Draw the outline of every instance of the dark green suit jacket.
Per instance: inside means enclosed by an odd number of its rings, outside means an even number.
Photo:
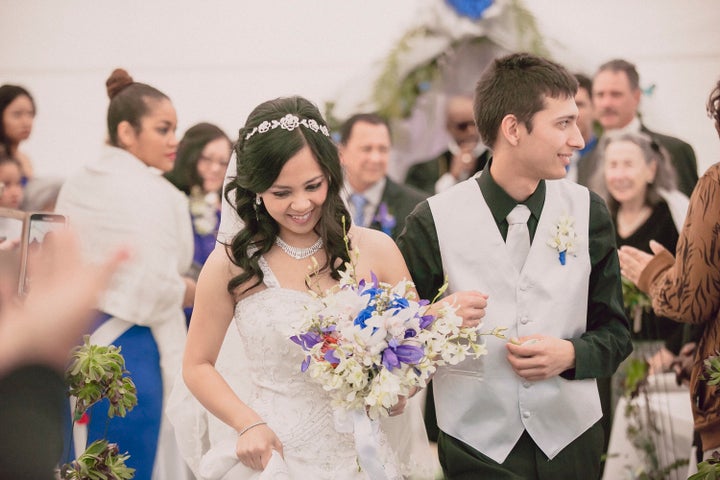
[[[411,187],[396,183],[388,177],[386,177],[386,183],[381,200],[380,206],[376,210],[373,215],[373,220],[369,227],[378,230],[383,231],[395,239],[397,238],[404,228],[406,217],[412,212],[416,205],[424,200],[429,196],[426,193]],[[384,207],[388,210],[386,212],[382,211]]]

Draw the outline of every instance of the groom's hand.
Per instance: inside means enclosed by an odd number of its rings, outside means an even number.
[[[569,369],[574,367],[575,361],[574,347],[570,341],[548,336],[533,335],[512,340],[505,345],[508,351],[507,358],[513,370],[522,378],[529,381],[537,381],[549,379]]]
[[[464,291],[457,292],[444,298],[443,301],[456,308],[456,314],[463,319],[462,327],[474,327],[478,326],[485,315],[485,309],[487,306],[487,295],[477,291]]]

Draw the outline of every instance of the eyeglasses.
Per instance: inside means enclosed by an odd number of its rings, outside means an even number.
[[[198,159],[198,163],[207,164],[205,165],[213,164],[217,165],[223,168],[227,168],[229,164],[229,160],[225,159],[216,159],[208,157],[201,155]]]
[[[464,121],[462,122],[458,122],[453,124],[454,128],[458,130],[463,132],[475,127],[475,122],[473,121]]]

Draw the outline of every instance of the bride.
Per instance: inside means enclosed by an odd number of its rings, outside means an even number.
[[[311,275],[313,284],[325,290],[338,283],[342,266],[349,259],[344,240],[343,218],[351,218],[341,199],[342,175],[337,150],[316,106],[299,96],[264,102],[251,113],[236,145],[237,175],[230,183],[228,199],[245,227],[235,234],[227,248],[217,247],[209,257],[199,277],[183,362],[183,380],[194,397],[214,416],[237,432],[230,442],[231,463],[241,463],[231,468],[211,468],[220,479],[254,478],[267,467],[284,470],[284,478],[351,479],[376,478],[361,468],[354,436],[337,430],[328,394],[300,369],[305,353],[289,340],[307,305],[314,300],[306,282],[315,260],[320,267]],[[351,248],[361,252],[356,267],[358,278],[370,278],[372,271],[380,281],[392,284],[411,278],[402,256],[390,237],[381,232],[351,225],[348,234]],[[384,478],[418,477],[415,462],[428,464],[429,451],[406,452],[389,443],[382,430],[377,438]],[[216,364],[231,319],[239,332],[246,363],[235,367],[235,376],[242,375],[243,393],[238,396],[230,378],[223,376]],[[390,441],[408,432],[415,419],[402,414],[407,402],[404,398],[388,411],[396,423]],[[428,449],[424,429],[414,430],[424,441],[414,443]],[[174,407],[175,424],[185,412]],[[414,426],[423,424],[418,412]],[[222,463],[222,455],[213,458]]]

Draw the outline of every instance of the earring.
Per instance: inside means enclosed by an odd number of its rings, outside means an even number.
[[[259,207],[261,204],[261,198],[258,194],[253,205],[253,206],[255,214],[256,220],[259,224]]]

